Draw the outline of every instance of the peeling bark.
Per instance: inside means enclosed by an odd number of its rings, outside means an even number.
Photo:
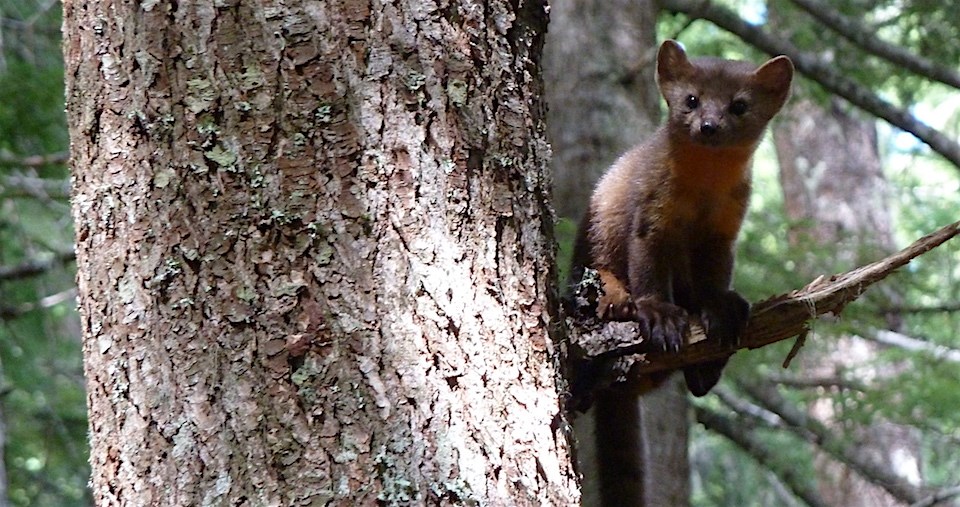
[[[541,2],[399,2],[341,0],[293,4],[122,2],[65,2],[64,22],[80,299],[90,414],[94,497],[99,505],[242,505],[403,504],[569,505],[579,501],[561,410],[549,327],[556,319],[553,251],[539,63],[547,12]]]

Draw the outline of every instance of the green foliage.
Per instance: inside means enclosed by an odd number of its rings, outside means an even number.
[[[89,475],[86,436],[87,428],[78,321],[73,300],[74,273],[72,265],[56,265],[42,274],[0,281],[0,430],[4,432],[3,462],[7,478],[6,490],[10,506],[81,506],[93,503],[86,485]],[[37,165],[20,163],[28,157],[65,153],[68,144],[64,113],[63,69],[59,46],[60,4],[53,2],[28,2],[0,0],[0,26],[4,40],[0,57],[0,246],[0,266],[7,267],[49,259],[72,248],[73,232],[69,217],[69,207],[63,195],[46,195],[41,191],[18,191],[10,178],[25,178],[38,183],[62,183],[68,175],[66,166],[56,163]]]
[[[87,474],[85,462],[87,458],[85,397],[82,388],[80,354],[73,316],[69,315],[64,304],[48,312],[32,312],[4,325],[0,332],[4,347],[0,348],[0,359],[5,367],[3,410],[6,421],[7,443],[5,454],[10,502],[15,505],[85,505],[90,503],[86,489]]]
[[[769,472],[748,454],[725,438],[707,431],[699,425],[692,428],[690,456],[692,472],[692,492],[690,504],[699,507],[719,506],[762,507],[785,505],[783,488],[774,474]],[[814,485],[813,458],[809,448],[790,434],[763,428],[744,420],[742,415],[727,411],[726,416],[734,418],[742,427],[743,432],[752,434],[765,442],[769,449],[775,450],[783,462],[791,464],[791,472],[800,480]],[[721,408],[713,404],[715,410]]]
[[[23,156],[61,152],[67,148],[66,123],[63,106],[63,67],[40,68],[18,59],[9,59],[5,71],[0,74],[0,150]]]
[[[863,378],[875,378],[862,388],[785,385],[781,391],[803,413],[813,406],[828,407],[834,420],[829,429],[848,442],[861,442],[873,424],[883,420],[915,428],[921,445],[921,469],[925,483],[935,488],[955,485],[960,456],[955,451],[960,443],[960,390],[957,363],[930,354],[870,344],[880,352],[826,374],[857,387]],[[758,379],[801,377],[811,365],[804,365],[805,358],[844,353],[835,349],[839,336],[871,336],[875,331],[891,328],[918,341],[954,351],[960,349],[960,240],[955,240],[921,257],[847,307],[840,317],[816,321],[803,349],[787,371],[780,367],[794,340],[733,356],[721,384],[736,394],[734,378],[750,384]],[[954,140],[960,133],[960,93],[868,53],[856,43],[827,28],[790,1],[719,0],[764,31],[787,39],[801,51],[828,63],[835,71],[885,100],[908,108],[912,113]],[[786,217],[772,149],[766,144],[756,156],[753,203],[740,239],[735,287],[753,301],[799,288],[817,274],[827,275],[853,268],[850,259],[877,260],[886,253],[850,246],[869,238],[843,238],[843,244],[820,245],[794,237],[793,244],[786,239],[805,224],[790,222]],[[879,123],[879,141],[883,164],[890,186],[889,198],[898,248],[960,217],[960,176],[957,168],[930,153],[930,149],[909,136]],[[920,0],[871,2],[847,0],[840,2],[823,2],[860,26],[863,32],[956,71],[960,68],[960,46],[954,43],[960,36],[955,10],[943,3]],[[693,505],[781,505],[767,471],[724,438],[697,430],[692,445]],[[684,15],[663,15],[658,26],[658,38],[678,37],[693,54],[762,61],[763,57],[738,38],[702,20],[691,23]],[[783,452],[782,460],[813,475],[812,446],[776,431],[754,432],[769,446]],[[819,85],[800,76],[794,88],[794,97],[810,99],[829,108],[841,103]],[[836,256],[836,252],[852,250],[853,256]]]

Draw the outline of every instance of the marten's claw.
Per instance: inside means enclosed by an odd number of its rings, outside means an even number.
[[[683,344],[685,338],[689,331],[688,315],[685,310],[673,304],[655,300],[642,300],[638,302],[628,298],[608,297],[604,296],[600,298],[598,306],[598,315],[602,320],[621,321],[633,321],[638,323],[640,333],[649,344],[649,350],[654,350],[678,352]]]
[[[656,350],[678,352],[683,344],[689,329],[689,323],[688,316],[685,310],[673,304],[657,301],[643,301],[635,304],[636,308],[635,319],[639,324],[641,334],[650,341],[651,349]]]
[[[749,317],[750,307],[749,303],[735,291],[727,291],[705,305],[701,313],[701,322],[709,339],[730,344],[739,344],[739,339],[745,328]]]
[[[631,299],[621,299],[601,297],[598,304],[598,315],[602,320],[621,321],[628,321],[635,320],[636,307]]]

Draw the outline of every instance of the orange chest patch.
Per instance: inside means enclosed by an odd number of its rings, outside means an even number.
[[[674,225],[688,234],[711,234],[732,239],[736,237],[743,220],[750,192],[749,169],[751,150],[743,151],[735,150],[725,151],[701,149],[694,150],[676,158],[672,172],[673,178],[669,206],[673,208],[666,215],[674,218]]]

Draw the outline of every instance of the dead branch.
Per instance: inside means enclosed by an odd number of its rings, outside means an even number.
[[[593,393],[615,382],[648,374],[675,370],[707,361],[721,359],[741,349],[755,349],[805,333],[814,319],[823,314],[839,315],[845,306],[860,297],[868,287],[883,279],[915,258],[942,244],[960,233],[960,222],[956,222],[923,237],[904,249],[879,261],[830,277],[821,276],[801,289],[769,298],[753,305],[747,327],[738,344],[724,344],[707,340],[701,328],[694,323],[685,345],[678,354],[647,350],[646,343],[633,322],[582,322],[568,317],[569,340],[568,361],[572,390],[570,407],[575,409],[588,405]]]

